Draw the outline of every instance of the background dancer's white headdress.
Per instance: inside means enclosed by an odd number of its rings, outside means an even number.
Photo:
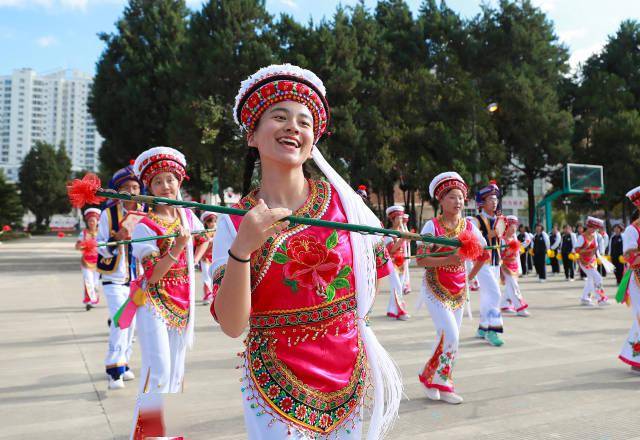
[[[357,304],[358,326],[368,358],[374,389],[374,402],[369,430],[367,438],[372,440],[381,438],[389,431],[397,417],[403,390],[400,374],[396,364],[379,342],[367,322],[367,315],[373,305],[376,291],[377,275],[374,246],[381,238],[377,236],[362,235],[351,231],[350,236],[354,256],[359,256],[353,259]],[[306,104],[314,118],[314,134],[316,143],[325,131],[329,122],[329,107],[325,98],[326,91],[322,82],[313,72],[289,64],[269,66],[261,69],[243,82],[237,97],[234,114],[237,123],[245,130],[251,133],[263,111],[277,102],[292,100]],[[325,159],[315,144],[312,153],[313,160],[337,192],[349,222],[379,227],[381,222],[366,205],[362,199],[332,167]]]

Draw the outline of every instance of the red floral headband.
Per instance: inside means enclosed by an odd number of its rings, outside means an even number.
[[[461,189],[466,200],[468,189],[467,185],[462,181],[458,179],[446,179],[438,184],[434,191],[434,195],[437,200],[439,200],[449,191],[453,189]]]
[[[173,158],[167,155],[159,155],[157,156],[153,156],[145,160],[142,164],[143,169],[141,172],[140,177],[144,185],[148,187],[152,179],[161,172],[172,172],[178,179],[181,183],[186,178],[188,179],[184,166]],[[147,166],[144,166],[148,163],[151,163]]]
[[[314,122],[314,141],[317,142],[327,129],[330,117],[329,107],[325,98],[313,84],[298,77],[290,75],[275,75],[258,82],[245,93],[237,107],[238,119],[246,131],[250,133],[254,131],[257,123],[266,109],[279,102],[288,101],[298,102],[306,106],[312,114]]]

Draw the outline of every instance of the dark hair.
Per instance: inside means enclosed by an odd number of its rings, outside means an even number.
[[[544,227],[542,223],[536,223],[535,227],[536,229],[539,225],[541,228],[541,230],[544,230]]]

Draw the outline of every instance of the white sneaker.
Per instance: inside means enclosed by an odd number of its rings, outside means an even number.
[[[113,380],[113,378],[110,378],[108,388],[111,390],[119,389],[123,389],[125,387],[123,379],[121,378],[117,380]]]
[[[517,316],[524,317],[529,317],[530,315],[530,314],[526,309],[520,310],[522,311],[517,312]]]
[[[397,320],[406,321],[410,319],[410,315],[408,314],[404,314],[399,316],[398,316]]]
[[[453,392],[440,392],[440,400],[441,400],[447,403],[457,405],[457,404],[461,404],[464,400],[461,396]]]
[[[122,374],[121,379],[123,379],[125,381],[130,381],[135,379],[135,375],[132,370],[127,370]]]
[[[540,283],[545,283],[546,281],[546,279],[543,279],[539,278],[538,281]]]
[[[440,391],[436,388],[430,388],[424,387],[424,391],[427,397],[431,400],[440,400],[441,396]]]
[[[589,299],[581,299],[581,305],[586,306],[594,306],[593,302]]]

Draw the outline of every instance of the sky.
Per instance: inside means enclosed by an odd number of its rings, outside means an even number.
[[[95,74],[95,65],[104,47],[97,34],[103,32],[114,32],[114,24],[121,16],[127,0],[0,0],[0,75],[5,75],[18,68],[29,67],[42,74],[61,69],[76,69],[91,74]],[[571,54],[570,64],[574,67],[602,48],[609,36],[615,33],[621,21],[628,18],[640,20],[640,0],[532,0],[536,5],[546,12],[555,25],[556,34],[569,47]],[[276,16],[283,12],[287,12],[300,22],[307,22],[311,16],[316,22],[325,17],[330,19],[338,3],[346,6],[355,4],[358,0],[266,0],[268,12]],[[471,18],[479,13],[481,0],[447,0],[448,6],[466,18]],[[199,10],[203,0],[187,0],[188,7]],[[415,13],[422,0],[406,0]],[[373,8],[377,0],[365,0],[366,4]],[[484,0],[490,4],[495,4],[499,0]]]

